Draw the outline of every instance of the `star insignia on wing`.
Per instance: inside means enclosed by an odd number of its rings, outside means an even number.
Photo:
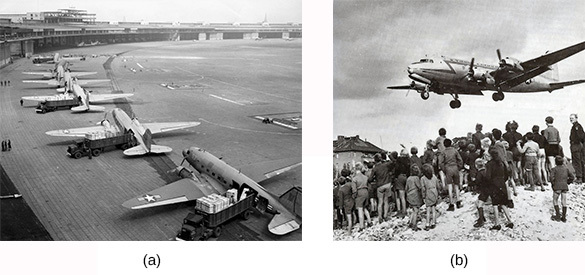
[[[142,197],[138,198],[139,201],[144,201],[145,199],[147,203],[154,202],[162,196],[158,195],[153,195],[147,194]]]

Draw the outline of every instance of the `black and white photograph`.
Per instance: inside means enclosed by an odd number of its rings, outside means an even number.
[[[0,11],[0,131],[1,241],[302,241],[302,24],[301,1],[173,1],[11,1],[3,1]]]
[[[583,4],[572,1],[333,1],[333,241],[585,241],[584,132],[579,118],[585,117],[585,85],[585,32],[581,13]]]

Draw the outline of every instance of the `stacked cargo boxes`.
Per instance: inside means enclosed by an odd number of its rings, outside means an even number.
[[[216,194],[213,194],[197,199],[195,208],[206,213],[212,214],[223,210],[231,205],[230,199],[220,195]]]

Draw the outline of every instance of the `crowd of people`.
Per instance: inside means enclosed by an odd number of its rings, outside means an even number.
[[[400,154],[396,151],[374,154],[374,162],[357,163],[353,168],[349,166],[341,170],[340,175],[334,179],[334,227],[340,229],[346,226],[348,234],[357,226],[359,231],[373,224],[376,215],[378,223],[395,218],[404,218],[407,214],[407,208],[411,208],[408,227],[415,231],[422,230],[418,225],[419,210],[423,204],[427,207],[423,230],[430,230],[436,227],[437,204],[444,202],[448,204],[447,211],[455,211],[462,206],[460,195],[462,191],[477,195],[476,205],[478,218],[473,226],[477,228],[484,226],[486,219],[484,207],[490,203],[493,207],[494,221],[491,230],[501,230],[499,214],[503,213],[505,220],[504,226],[514,228],[513,218],[509,209],[514,207],[514,197],[518,195],[517,187],[523,186],[526,191],[546,191],[545,186],[552,185],[554,212],[551,221],[567,222],[567,211],[566,194],[570,183],[582,184],[585,168],[585,133],[579,123],[577,114],[570,114],[570,121],[573,126],[569,137],[572,165],[560,144],[561,138],[559,132],[553,125],[554,119],[550,116],[545,118],[546,128],[541,131],[539,125],[534,125],[530,131],[523,135],[518,132],[518,123],[512,120],[506,124],[504,133],[497,128],[484,133],[482,124],[477,123],[475,133],[468,133],[468,137],[449,139],[444,128],[439,129],[439,137],[427,141],[426,147],[421,158],[417,147],[402,148]]]

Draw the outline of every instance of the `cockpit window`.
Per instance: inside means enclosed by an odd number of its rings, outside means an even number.
[[[434,63],[432,59],[420,59],[420,61],[418,62],[413,63],[413,64],[422,63]]]

